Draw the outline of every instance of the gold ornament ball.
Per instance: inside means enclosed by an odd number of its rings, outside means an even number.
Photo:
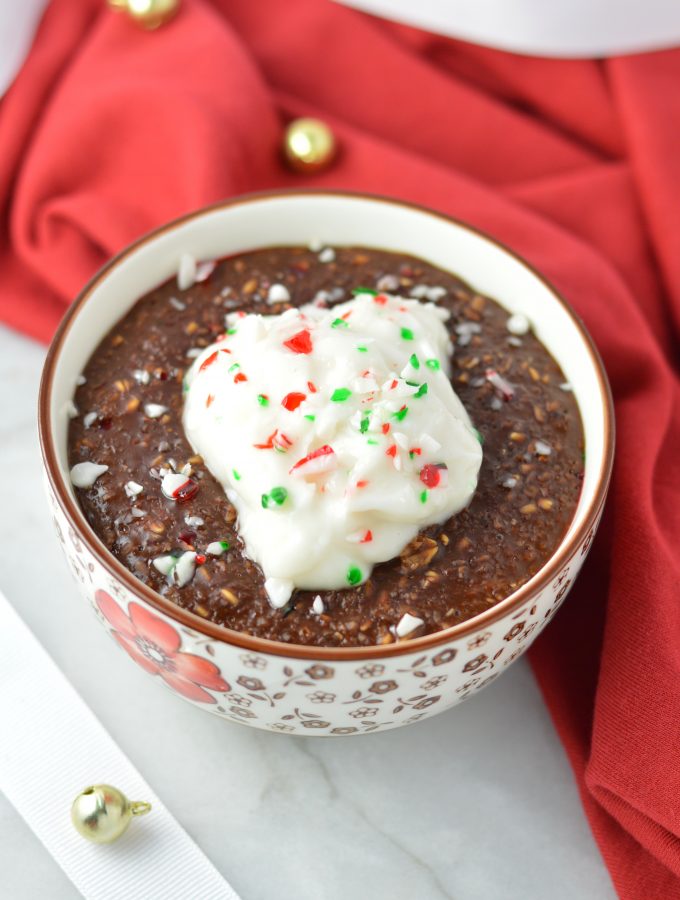
[[[295,171],[306,173],[316,172],[328,167],[335,157],[337,150],[336,140],[332,131],[325,123],[317,119],[309,118],[302,118],[292,121],[287,127],[284,135],[283,152],[288,165]]]
[[[113,786],[105,784],[97,784],[86,788],[78,794],[71,807],[71,817],[73,825],[81,836],[94,843],[110,843],[119,838],[127,829],[133,816],[144,815],[150,811],[151,804],[139,801],[130,802],[122,792]]]
[[[180,7],[180,0],[108,0],[109,4],[113,9],[127,13],[137,24],[148,30],[156,29],[174,17]]]

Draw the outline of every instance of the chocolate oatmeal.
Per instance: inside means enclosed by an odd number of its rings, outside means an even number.
[[[108,549],[141,580],[174,603],[216,623],[263,638],[319,646],[383,645],[401,638],[397,627],[406,615],[422,623],[407,633],[410,638],[453,626],[491,607],[528,580],[554,552],[567,528],[578,502],[583,471],[583,434],[578,409],[560,368],[532,333],[524,316],[513,316],[456,277],[415,258],[365,248],[327,248],[318,253],[304,248],[272,248],[240,255],[198,270],[201,281],[181,291],[174,279],[144,296],[103,340],[88,363],[74,398],[78,413],[69,426],[70,465],[86,462],[109,468],[98,477],[89,466],[76,492],[85,516]],[[484,450],[477,488],[469,506],[440,526],[427,527],[395,559],[376,565],[366,583],[340,590],[296,591],[287,605],[277,610],[269,602],[261,569],[244,555],[232,504],[185,437],[182,421],[184,375],[192,360],[225,330],[225,314],[239,311],[269,314],[313,302],[331,307],[350,299],[358,287],[436,303],[452,313],[446,324],[453,343],[452,385],[470,415]],[[166,567],[179,568],[189,556],[192,562],[170,583]]]

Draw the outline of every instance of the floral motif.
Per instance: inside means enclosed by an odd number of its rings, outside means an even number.
[[[295,731],[294,727],[291,726],[284,723],[274,723],[269,726],[270,729],[282,732],[286,732],[290,733]]]
[[[258,678],[242,675],[236,679],[237,684],[238,684],[245,689],[251,691],[260,691],[265,690],[265,686],[262,681]]]
[[[244,718],[256,718],[256,715],[251,709],[239,706],[231,706],[229,709],[231,713],[239,717]]]
[[[177,631],[162,619],[134,601],[129,603],[128,616],[107,592],[97,589],[95,596],[97,606],[111,627],[111,634],[119,644],[139,666],[150,674],[159,675],[170,688],[190,700],[213,704],[217,701],[206,689],[223,692],[230,692],[230,686],[220,675],[220,671],[214,663],[202,657],[181,651],[181,640]]]
[[[431,690],[436,688],[445,683],[448,678],[448,675],[439,675],[431,678],[426,682],[422,686],[424,690]]]
[[[485,645],[492,636],[492,631],[486,631],[470,639],[467,644],[467,649],[470,650],[477,649]]]
[[[252,700],[241,695],[237,694],[229,694],[226,699],[227,699],[229,703],[244,707],[248,707],[252,705]]]
[[[368,689],[371,693],[378,694],[383,694],[399,688],[397,682],[393,680],[385,680],[374,682]]]
[[[504,641],[511,641],[520,634],[523,630],[525,625],[524,621],[515,623],[512,627],[504,636]]]
[[[252,654],[242,654],[240,657],[241,662],[245,667],[260,670],[264,670],[267,666],[267,661],[265,658]]]
[[[334,674],[333,668],[322,664],[314,664],[305,670],[306,674],[311,678],[315,680],[323,680],[332,678]]]
[[[385,666],[381,664],[365,664],[356,670],[356,674],[363,679],[378,677],[382,675],[385,670]]]
[[[308,719],[301,722],[303,727],[311,729],[321,729],[330,727],[330,723],[319,719]]]
[[[568,592],[571,585],[571,579],[568,579],[560,588],[560,589],[557,593],[555,599],[560,602]]]
[[[473,672],[480,668],[487,660],[488,658],[486,654],[481,654],[476,657],[468,661],[463,668],[462,672]]]
[[[432,705],[436,704],[441,698],[441,694],[436,696],[423,698],[423,699],[413,705],[413,709],[417,709],[420,710],[425,709]]]
[[[358,728],[351,726],[346,727],[340,727],[332,728],[330,733],[337,735],[344,735],[356,733],[360,730]]]
[[[432,659],[432,665],[439,666],[451,662],[457,654],[457,650],[454,648],[448,648],[435,655]]]
[[[375,708],[362,707],[354,710],[349,713],[350,716],[356,718],[364,718],[371,717],[376,715],[379,709]]]
[[[313,703],[332,703],[336,699],[336,695],[332,693],[324,692],[319,690],[312,693],[306,695],[309,700]]]

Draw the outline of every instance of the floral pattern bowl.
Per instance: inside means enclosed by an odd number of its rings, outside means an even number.
[[[613,409],[608,383],[599,355],[579,320],[552,286],[513,253],[471,227],[431,211],[384,198],[333,192],[281,192],[236,198],[179,219],[146,236],[119,254],[89,283],[68,311],[48,353],[40,389],[39,426],[47,489],[56,529],[83,595],[115,642],[141,669],[187,700],[226,719],[277,732],[325,736],[349,735],[385,730],[414,722],[447,709],[491,683],[531,644],[564,600],[586,556],[601,515],[613,461]],[[204,260],[267,245],[307,244],[314,240],[330,245],[360,244],[409,253],[455,271],[481,291],[494,297],[509,311],[526,313],[540,339],[561,365],[579,403],[588,450],[581,497],[572,521],[558,549],[535,576],[510,596],[478,616],[441,632],[377,647],[319,648],[266,641],[219,626],[177,607],[138,580],[113,557],[95,535],[78,506],[68,476],[67,451],[68,408],[78,376],[99,341],[140,296],[173,275],[184,251]]]

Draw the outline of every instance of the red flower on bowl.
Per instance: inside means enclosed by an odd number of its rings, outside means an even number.
[[[218,666],[206,659],[180,650],[181,638],[175,629],[163,620],[135,602],[129,602],[128,616],[107,592],[97,589],[95,597],[97,605],[113,630],[111,634],[135,662],[150,674],[159,675],[168,686],[187,699],[207,703],[217,703],[205,688],[222,692],[231,691],[230,685],[220,676]]]

